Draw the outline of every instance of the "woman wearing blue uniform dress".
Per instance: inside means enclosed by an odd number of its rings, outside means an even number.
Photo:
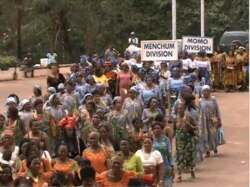
[[[172,70],[172,76],[169,78],[168,83],[167,93],[168,97],[169,109],[169,122],[172,122],[172,116],[171,118],[172,108],[175,102],[178,98],[181,89],[184,84],[184,82],[181,76],[179,68],[175,67]]]
[[[168,137],[164,135],[162,135],[163,125],[161,122],[156,122],[156,121],[152,124],[153,134],[154,132],[153,143],[153,148],[154,150],[158,150],[161,154],[163,158],[164,167],[164,171],[163,176],[164,187],[172,187],[172,183],[173,183],[172,179],[174,178],[174,171],[172,155],[172,150],[170,141]]]
[[[145,109],[146,108],[149,102],[150,98],[155,97],[159,100],[161,106],[161,96],[159,86],[154,83],[153,81],[154,81],[152,76],[146,76],[145,79],[146,84],[144,88],[140,90],[140,97],[142,100],[144,104]]]

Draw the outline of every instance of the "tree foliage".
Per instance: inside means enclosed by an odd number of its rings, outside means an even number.
[[[21,30],[22,52],[23,56],[29,47],[37,60],[45,56],[49,49],[59,53],[59,61],[67,63],[79,60],[79,56],[85,53],[90,54],[97,53],[102,54],[105,49],[112,45],[121,52],[127,47],[127,40],[130,32],[135,31],[140,40],[157,39],[171,39],[171,17],[171,0],[93,0],[2,0],[0,3],[0,31],[1,37],[0,50],[2,55],[16,55],[17,51],[17,42],[18,8],[22,9],[21,20]],[[248,14],[248,0],[207,0],[205,3],[205,30],[206,36],[214,36],[216,44],[224,31],[229,30],[248,30],[249,25]],[[200,35],[200,2],[196,0],[177,0],[177,38],[181,38],[184,35]]]

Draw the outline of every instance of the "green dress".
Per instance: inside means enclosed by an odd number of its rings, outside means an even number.
[[[123,169],[125,170],[132,171],[136,172],[137,177],[142,177],[144,174],[144,170],[142,162],[139,156],[136,155],[132,153],[130,153],[130,157],[131,156],[129,160],[125,160],[125,158],[123,164]],[[124,157],[124,156],[122,152],[120,151],[116,154],[122,157],[123,159]]]
[[[178,118],[177,122],[176,133],[176,156],[177,168],[179,171],[184,170],[188,168],[196,166],[195,165],[195,141],[196,135],[195,135],[188,130],[189,120],[188,120],[186,115],[182,118]]]

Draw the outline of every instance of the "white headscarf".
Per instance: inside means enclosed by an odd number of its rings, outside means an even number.
[[[5,102],[5,106],[6,106],[10,103],[12,102],[16,104],[17,104],[17,102],[15,98],[14,97],[11,97],[7,98]]]
[[[30,101],[27,99],[25,99],[21,101],[19,105],[19,110],[22,111],[25,104],[29,103]]]
[[[202,88],[202,92],[207,89],[210,90],[211,89],[209,85],[204,85]]]

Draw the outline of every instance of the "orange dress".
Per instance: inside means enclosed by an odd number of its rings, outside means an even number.
[[[42,159],[42,162],[41,171],[39,172],[43,173],[43,177],[46,182],[49,182],[50,178],[52,175],[52,171],[50,163],[48,159]],[[27,173],[29,169],[28,169],[26,164],[26,160],[24,160],[21,162],[21,166],[19,171],[17,175],[20,176],[24,176],[25,174],[26,173]]]
[[[55,163],[52,164],[52,171],[56,172],[58,171],[63,173],[67,176],[65,177],[70,177],[65,179],[68,179],[66,180],[66,184],[64,185],[68,186],[71,186],[72,184],[71,176],[72,177],[74,177],[76,173],[77,175],[78,166],[76,162],[72,159],[68,159],[68,161],[64,162],[59,161],[59,159],[55,159]]]
[[[127,186],[129,181],[131,178],[135,178],[136,176],[135,172],[131,171],[127,171],[123,170],[123,175],[121,180],[117,182],[113,182],[108,179],[107,172],[109,171],[106,171],[96,176],[96,181],[99,187],[116,187],[116,186],[118,187]]]
[[[55,163],[54,163],[52,167],[52,171],[59,171],[67,175],[67,174],[76,172],[78,168],[78,166],[76,162],[77,161],[75,161],[72,159],[70,159],[66,162],[62,162],[58,161],[58,160],[57,158]]]
[[[49,185],[47,185],[48,181],[44,178],[48,178],[46,176],[45,177],[43,172],[39,178],[37,178],[37,181],[33,179],[35,178],[32,177],[32,175],[30,171],[28,171],[22,176],[26,177],[31,178],[33,182],[32,181],[32,186],[35,187],[44,187]]]
[[[93,152],[89,149],[91,148],[88,148],[84,150],[82,154],[83,157],[89,159],[91,161],[91,165],[95,170],[98,174],[99,174],[107,170],[106,162],[107,156],[107,154],[105,150],[101,149],[101,151],[97,152]]]

